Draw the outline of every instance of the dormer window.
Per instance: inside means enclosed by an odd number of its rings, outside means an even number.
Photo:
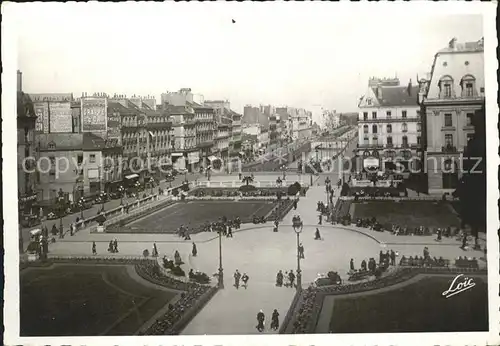
[[[56,146],[54,142],[50,142],[49,144],[48,142],[48,149],[51,150],[55,150],[56,148]]]
[[[451,98],[453,93],[453,87],[452,89],[453,83],[453,79],[449,76],[445,76],[440,79],[440,80],[438,85],[440,90],[440,98]]]
[[[460,84],[462,88],[462,91],[461,96],[464,97],[474,97],[476,93],[475,90],[475,78],[471,75],[465,75],[461,80]]]

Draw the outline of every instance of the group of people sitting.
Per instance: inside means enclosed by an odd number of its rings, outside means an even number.
[[[401,266],[405,266],[428,267],[449,267],[449,261],[444,259],[443,257],[436,258],[436,257],[411,256],[409,257],[402,256],[400,263]]]
[[[478,267],[478,260],[474,257],[470,257],[468,258],[464,256],[459,256],[455,261],[455,266],[461,268],[470,268],[477,269]]]
[[[394,235],[422,235],[429,236],[435,234],[437,234],[438,241],[439,239],[440,241],[442,236],[449,237],[454,237],[456,236],[461,238],[460,236],[462,232],[459,227],[453,227],[449,226],[445,228],[439,228],[435,229],[423,226],[411,228],[406,226],[402,227],[398,225],[393,225],[391,231]]]
[[[381,223],[378,222],[375,217],[370,218],[358,218],[355,223],[357,227],[362,227],[371,229],[377,231],[382,232],[384,229]]]
[[[387,252],[380,251],[379,256],[379,260],[377,264],[375,258],[371,258],[367,261],[363,259],[359,270],[356,269],[354,265],[354,259],[350,259],[350,271],[348,272],[350,281],[354,281],[362,279],[370,275],[380,275],[384,271],[390,266],[395,266],[397,253],[392,250],[387,250]]]

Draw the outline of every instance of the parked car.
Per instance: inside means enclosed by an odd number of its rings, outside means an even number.
[[[120,199],[122,196],[123,195],[119,192],[110,192],[109,195],[109,199],[113,200]]]
[[[188,173],[188,170],[184,168],[180,168],[178,169],[174,169],[173,172],[176,172],[175,175],[180,174],[184,174]]]
[[[54,220],[60,218],[53,212],[49,212],[47,215],[47,219],[50,220]]]

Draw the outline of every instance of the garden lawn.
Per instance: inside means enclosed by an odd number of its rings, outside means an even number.
[[[448,289],[455,276],[430,276],[404,287],[382,293],[356,297],[335,299],[330,324],[330,331],[334,333],[378,333],[401,332],[453,332],[476,331],[488,331],[487,276],[474,277],[475,287],[448,298],[443,297],[441,293]]]
[[[255,216],[266,216],[277,204],[271,201],[190,201],[188,202],[181,202],[132,222],[121,228],[116,229],[116,232],[151,233],[175,233],[176,229],[183,225],[193,228],[204,225],[207,221],[212,222],[218,221],[220,217],[225,216],[229,219],[233,219],[239,216],[243,222],[251,220]]]
[[[121,265],[104,265],[62,264],[43,269],[32,268],[21,271],[20,276],[20,336],[87,336],[110,335],[132,335],[160,309],[166,305],[176,294],[172,292],[143,285],[130,277],[127,271],[127,266]]]
[[[406,226],[411,227],[439,227],[441,228],[451,226],[455,227],[460,225],[460,221],[456,214],[452,211],[452,207],[448,202],[434,201],[403,201],[399,202],[389,201],[360,201],[354,203],[354,211],[353,220],[360,218],[370,218],[374,217],[387,228],[391,228],[392,225]]]

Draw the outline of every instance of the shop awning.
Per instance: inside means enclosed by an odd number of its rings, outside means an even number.
[[[131,174],[126,176],[125,175],[125,179],[133,179],[139,177],[139,175],[137,174]]]
[[[213,156],[209,156],[208,159],[209,161],[213,161],[219,158],[216,158],[218,157],[211,155]]]
[[[363,164],[364,168],[370,168],[368,167],[378,168],[379,166],[379,160],[375,158],[366,158],[365,160],[364,158]]]
[[[172,153],[171,156],[176,157],[180,157],[184,155],[181,153]]]

